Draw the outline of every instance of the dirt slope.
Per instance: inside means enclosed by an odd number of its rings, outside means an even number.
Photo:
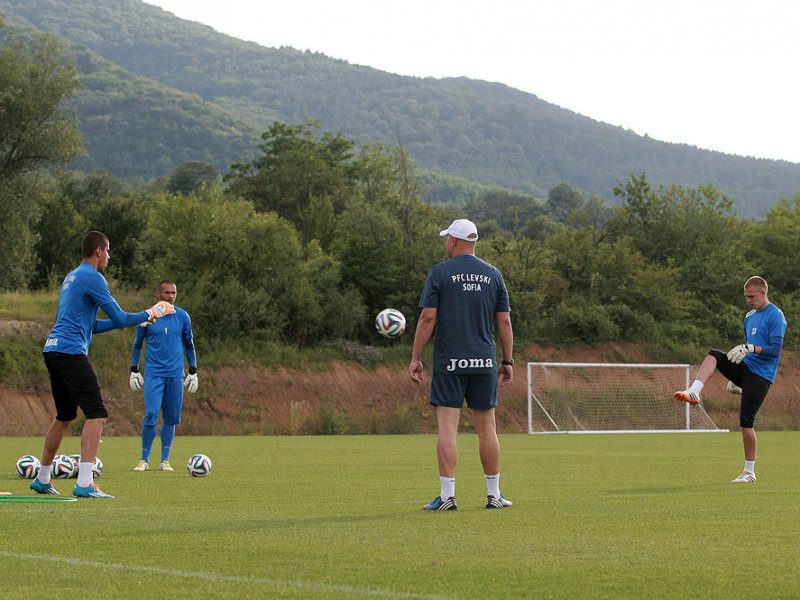
[[[427,404],[428,386],[415,387],[408,378],[404,365],[367,369],[355,364],[338,363],[323,371],[301,371],[286,369],[226,368],[216,372],[201,372],[201,389],[194,395],[186,395],[181,434],[405,433],[435,431],[435,416]],[[522,433],[527,430],[526,364],[527,360],[585,362],[650,362],[641,347],[628,344],[607,344],[596,347],[578,345],[567,348],[530,347],[517,356],[518,364],[512,386],[501,390],[501,404],[497,414],[499,432]],[[0,424],[0,436],[42,435],[54,414],[49,390],[21,391],[0,385],[0,405],[4,414]],[[786,351],[778,378],[759,417],[759,429],[800,428],[800,356]],[[131,392],[125,384],[104,389],[111,414],[105,435],[134,435],[139,433],[143,412],[141,395]],[[708,411],[720,427],[738,429],[738,398],[723,392],[724,380],[718,376],[707,386],[704,396],[714,408]],[[465,411],[461,429],[470,430],[469,412]]]

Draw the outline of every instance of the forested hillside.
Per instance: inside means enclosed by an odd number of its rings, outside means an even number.
[[[254,157],[259,136],[275,121],[296,124],[315,119],[326,129],[341,132],[356,143],[379,142],[403,145],[418,165],[428,201],[462,199],[469,192],[483,189],[471,185],[498,186],[543,198],[562,181],[613,202],[612,188],[632,175],[646,174],[653,184],[696,186],[711,183],[732,197],[739,214],[763,216],[779,197],[788,197],[800,189],[800,164],[731,156],[687,146],[661,142],[575,114],[536,97],[502,85],[460,78],[440,79],[404,77],[290,48],[269,48],[231,38],[202,25],[185,21],[139,0],[0,0],[0,15],[4,15],[7,28],[32,27],[70,41],[82,71],[83,88],[75,101],[88,152],[73,164],[86,170],[109,168],[116,176],[149,178],[169,175],[186,160],[206,161],[224,174],[233,163]]]

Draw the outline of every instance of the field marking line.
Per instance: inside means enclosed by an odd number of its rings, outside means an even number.
[[[122,563],[111,563],[73,558],[38,554],[22,553],[0,550],[0,557],[25,560],[44,561],[89,567],[93,569],[112,569],[121,571],[147,573],[153,575],[163,575],[188,579],[202,579],[208,581],[222,583],[242,583],[250,585],[259,585],[325,592],[337,592],[355,595],[416,600],[458,600],[454,597],[403,592],[379,589],[361,588],[343,585],[273,579],[258,577],[230,575],[197,571],[187,571],[140,565],[134,565]]]

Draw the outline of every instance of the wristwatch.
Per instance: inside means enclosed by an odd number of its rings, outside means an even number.
[[[503,359],[501,362],[502,365],[506,365],[513,366],[514,364],[514,360],[513,358],[511,359]]]

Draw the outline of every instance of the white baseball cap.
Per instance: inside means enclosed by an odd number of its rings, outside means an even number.
[[[473,242],[478,239],[478,234],[476,226],[473,222],[467,219],[457,219],[446,229],[440,232],[440,236],[444,236],[448,235],[463,240]]]

